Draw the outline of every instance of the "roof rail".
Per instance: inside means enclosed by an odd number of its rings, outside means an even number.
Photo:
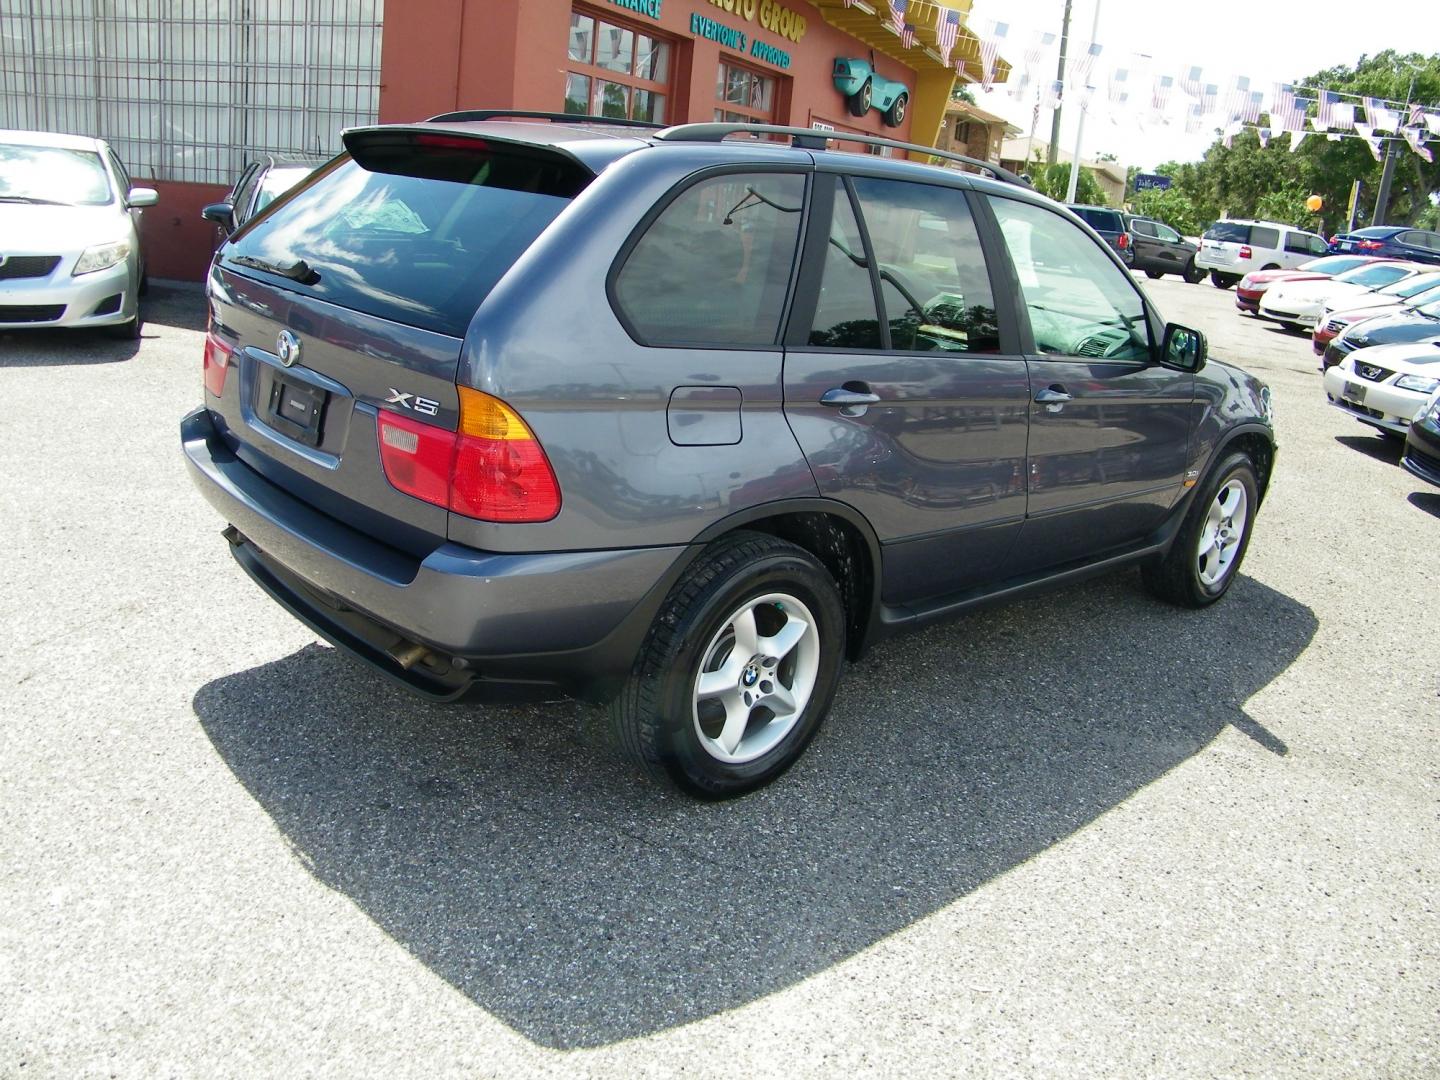
[[[557,122],[605,125],[655,129],[663,129],[666,125],[622,118],[582,114],[521,110],[484,109],[454,111],[430,117],[425,123],[487,121],[497,119],[540,119]]]
[[[791,136],[791,145],[798,148],[824,150],[829,142],[850,142],[894,148],[962,163],[988,172],[997,180],[1026,187],[1034,187],[1028,180],[993,163],[944,150],[882,137],[847,132],[762,124],[708,122],[685,124],[666,128],[652,137],[664,141],[687,142],[719,142],[734,134],[775,134]]]

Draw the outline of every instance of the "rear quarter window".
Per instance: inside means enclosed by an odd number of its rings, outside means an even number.
[[[309,180],[294,196],[238,234],[223,250],[222,265],[239,273],[266,278],[287,288],[379,317],[461,337],[482,300],[591,177],[580,166],[557,155],[457,136],[386,132],[361,152],[363,163],[347,155]],[[311,274],[273,275],[254,264],[309,269]]]
[[[1280,235],[1277,229],[1259,226],[1252,226],[1250,244],[1255,247],[1270,249],[1277,249],[1280,245]]]
[[[647,345],[706,345],[737,348],[774,346],[795,259],[805,191],[804,177],[796,173],[727,174],[699,181],[671,201],[634,244],[614,279],[613,300],[632,337]]]

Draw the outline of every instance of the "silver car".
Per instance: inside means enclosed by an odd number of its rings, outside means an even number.
[[[120,161],[104,141],[89,137],[0,129],[0,329],[39,327],[96,327],[120,338],[138,338],[141,325],[138,297],[145,275],[139,228],[141,208],[156,204],[158,194],[151,188],[133,187]]]

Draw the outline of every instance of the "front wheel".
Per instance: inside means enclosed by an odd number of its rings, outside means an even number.
[[[1254,515],[1258,507],[1258,486],[1252,461],[1243,453],[1235,452],[1224,458],[1212,472],[1188,512],[1180,531],[1165,557],[1142,568],[1143,580],[1152,593],[1176,605],[1195,608],[1205,607],[1221,598],[1231,585],[1248,547]]]
[[[1147,270],[1145,272],[1147,277],[1152,280],[1158,280],[1163,277],[1163,271]]]
[[[844,650],[845,617],[835,582],[824,566],[805,549],[765,534],[739,532],[710,545],[674,586],[658,614],[622,691],[610,707],[611,724],[620,747],[647,771],[702,799],[721,799],[741,795],[774,780],[798,759],[828,710],[838,682]]]
[[[892,127],[898,127],[903,124],[908,106],[908,95],[900,94],[893,102],[886,114],[886,123]]]

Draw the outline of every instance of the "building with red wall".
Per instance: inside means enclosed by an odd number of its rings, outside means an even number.
[[[200,280],[219,237],[200,215],[202,206],[222,198],[247,161],[264,152],[329,156],[339,150],[341,128],[368,123],[415,122],[446,111],[487,108],[598,113],[667,123],[724,120],[764,122],[883,135],[934,146],[955,83],[980,81],[980,41],[964,26],[970,0],[809,0],[372,0],[295,0],[283,19],[258,13],[243,25],[215,13],[152,25],[138,0],[114,0],[112,7],[85,20],[38,8],[25,31],[0,40],[0,125],[98,136],[109,140],[138,181],[158,188],[161,202],[144,215],[144,237],[152,276]],[[908,107],[901,123],[892,128],[877,108],[856,117],[832,78],[837,57],[863,60],[880,77],[906,86]],[[899,6],[910,31],[902,36],[893,16]],[[996,78],[1005,79],[1009,66],[1000,60]],[[953,24],[953,47],[942,30]]]

